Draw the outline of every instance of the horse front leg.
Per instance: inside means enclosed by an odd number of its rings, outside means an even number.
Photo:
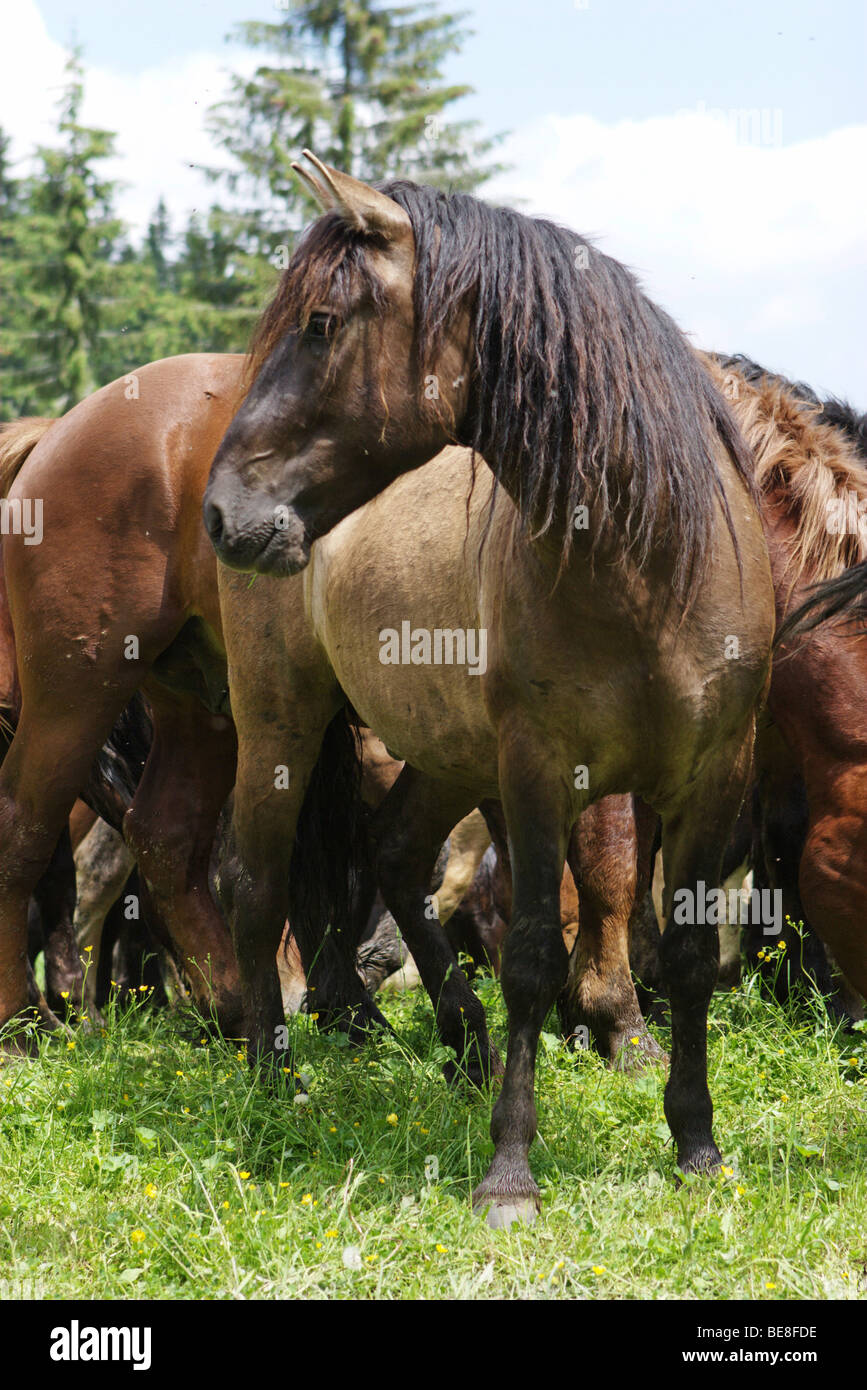
[[[535,739],[510,737],[503,742],[508,754],[501,754],[500,791],[508,830],[513,882],[512,913],[502,953],[501,982],[509,1020],[508,1053],[504,1083],[492,1115],[491,1134],[495,1144],[495,1155],[485,1176],[473,1195],[473,1206],[493,1228],[535,1220],[539,1205],[539,1190],[529,1166],[528,1153],[538,1125],[534,1097],[535,1065],[539,1036],[548,1012],[567,980],[568,954],[562,935],[560,915],[560,888],[567,843],[574,816],[571,791],[565,778],[552,771],[551,750]]]
[[[238,694],[238,760],[231,821],[218,873],[218,893],[229,924],[238,964],[243,1012],[243,1033],[250,1062],[264,1064],[274,1076],[291,1070],[283,1036],[284,1013],[277,957],[289,909],[289,882],[296,831],[306,792],[334,708],[332,701],[298,702],[293,706],[283,685],[273,680]],[[296,938],[310,989],[315,989],[316,948],[301,931]],[[315,992],[307,999],[312,1012],[317,1013]]]
[[[863,925],[867,917],[867,814],[867,766],[861,763],[833,767],[820,777],[814,774],[809,787],[811,818],[800,866],[799,880],[801,896],[810,924],[829,950],[849,985],[867,999],[867,943]],[[847,1002],[856,1012],[860,1012],[859,1002],[850,996]]]

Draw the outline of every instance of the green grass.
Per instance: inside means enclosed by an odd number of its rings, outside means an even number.
[[[152,1018],[145,1006],[110,1021],[105,1031],[46,1043],[38,1059],[0,1067],[0,1298],[494,1297],[852,1299],[867,1295],[867,1036],[835,1034],[818,1006],[784,1010],[762,998],[753,978],[735,992],[713,999],[709,1037],[716,1133],[728,1170],[675,1188],[672,1146],[662,1114],[662,1073],[658,1068],[635,1079],[609,1071],[593,1054],[570,1055],[552,1034],[544,1034],[538,1071],[539,1133],[531,1158],[544,1195],[542,1213],[534,1228],[492,1233],[470,1210],[470,1192],[490,1161],[489,1099],[446,1087],[428,999],[420,994],[391,999],[386,1006],[398,1035],[361,1050],[319,1035],[306,1017],[292,1021],[297,1068],[310,1078],[307,1105],[262,1089],[234,1050],[220,1041],[200,1045],[200,1032],[176,1014]],[[497,1042],[504,1040],[504,1012],[497,984],[480,982]]]

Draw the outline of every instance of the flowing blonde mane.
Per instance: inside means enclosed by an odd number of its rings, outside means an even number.
[[[818,421],[820,406],[804,399],[780,380],[769,375],[750,382],[735,369],[722,367],[713,358],[702,356],[728,402],[753,456],[755,481],[762,495],[782,506],[795,525],[789,544],[790,568],[811,582],[834,578],[856,563],[867,559],[867,539],[857,526],[836,530],[828,523],[838,507],[846,505],[845,517],[850,516],[849,493],[854,495],[855,504],[865,503],[861,510],[867,519],[867,470],[855,446],[839,428]]]

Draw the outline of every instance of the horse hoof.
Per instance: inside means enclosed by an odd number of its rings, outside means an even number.
[[[676,1176],[676,1187],[680,1187],[684,1177],[691,1175],[712,1175],[720,1170],[722,1163],[722,1157],[715,1143],[697,1147],[682,1157],[678,1154],[678,1167],[679,1171]]]
[[[485,1215],[486,1223],[492,1229],[510,1229],[513,1225],[528,1226],[535,1224],[539,1209],[538,1202],[533,1198],[508,1197],[489,1199]],[[483,1198],[473,1208],[480,1216],[485,1209],[486,1202]]]
[[[668,1056],[649,1032],[636,1031],[624,1036],[619,1044],[612,1048],[610,1063],[612,1069],[635,1075],[642,1073],[650,1066],[667,1066]]]
[[[362,1000],[342,1005],[320,1005],[316,1011],[317,1028],[322,1033],[341,1032],[346,1034],[352,1047],[361,1047],[384,1034],[393,1034],[394,1030],[372,999],[366,995]]]
[[[40,1038],[59,1033],[64,1036],[69,1036],[69,1031],[44,1004],[37,1010],[32,1010],[32,1019],[25,1019],[30,1025],[26,1029],[19,1027],[13,1031],[15,1024],[10,1020],[11,1027],[6,1031],[8,1025],[4,1026],[5,1036],[0,1036],[0,1062],[23,1061],[38,1056]]]
[[[477,1055],[473,1057],[466,1056],[461,1064],[452,1059],[443,1066],[443,1074],[449,1085],[455,1087],[460,1083],[469,1081],[474,1088],[483,1091],[490,1085],[499,1081],[504,1077],[505,1069],[497,1050],[491,1045],[486,1066],[480,1063]]]

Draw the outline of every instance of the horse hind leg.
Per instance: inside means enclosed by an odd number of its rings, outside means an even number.
[[[137,858],[139,870],[147,886],[153,929],[160,940],[170,945],[190,984],[195,1003],[206,1018],[213,1018],[225,1036],[239,1036],[243,1026],[239,976],[229,930],[209,890],[209,864],[220,811],[231,789],[235,765],[235,732],[229,719],[209,714],[189,699],[154,690],[150,694],[154,720],[154,738],[142,778],[131,807],[124,820],[124,837]]]
[[[295,829],[289,873],[289,920],[307,980],[307,1006],[321,1031],[341,1030],[360,1046],[372,1031],[389,1030],[389,1025],[373,1000],[358,953],[373,910],[376,892],[367,810],[361,795],[362,766],[355,732],[342,708],[328,723],[305,790]]]
[[[610,796],[586,809],[573,829],[567,856],[579,894],[579,932],[570,958],[568,981],[557,1003],[563,1035],[584,1041],[592,1035],[595,1045],[612,1066],[624,1069],[639,1069],[646,1063],[664,1060],[664,1054],[645,1024],[631,974],[629,956],[629,926],[637,896],[644,896],[649,865],[640,874],[638,825],[632,796]]]
[[[683,1173],[713,1171],[722,1161],[712,1133],[713,1108],[707,1078],[707,1014],[719,969],[719,914],[707,911],[709,892],[716,890],[722,876],[723,853],[746,791],[752,763],[752,730],[749,738],[733,748],[729,745],[691,787],[689,797],[663,813],[663,859],[665,866],[665,926],[661,946],[662,967],[671,1008],[672,1038],[670,1074],[665,1090],[665,1115],[675,1142],[679,1167]]]
[[[462,1069],[474,1084],[482,1085],[501,1070],[500,1060],[489,1039],[483,1005],[472,990],[437,917],[430,883],[443,845],[452,828],[473,808],[471,798],[464,792],[458,792],[406,766],[381,805],[372,824],[378,878],[385,903],[395,919],[416,964],[424,986],[433,1003],[439,1037],[456,1054],[457,1063],[446,1066],[448,1079],[456,1079]]]
[[[78,953],[88,960],[85,987],[86,1002],[97,1005],[104,928],[107,916],[123,890],[134,864],[134,857],[120,834],[104,821],[98,818],[76,848],[74,854],[77,892],[74,917],[74,927]]]
[[[56,706],[31,715],[26,701],[11,747],[0,769],[0,1027],[26,1011],[29,998],[26,941],[28,904],[32,892],[49,865],[80,788],[86,781],[93,757],[108,734],[112,721],[128,694],[103,690],[100,703],[85,708],[56,689]],[[40,995],[36,1010],[45,1029],[58,1028],[59,1020]],[[3,1049],[20,1052],[30,1045],[10,1036]]]
[[[68,825],[61,834],[48,868],[35,888],[33,896],[41,915],[44,933],[45,993],[49,1008],[61,1017],[74,1009],[83,1007],[85,979],[73,925],[76,895],[75,870]]]

